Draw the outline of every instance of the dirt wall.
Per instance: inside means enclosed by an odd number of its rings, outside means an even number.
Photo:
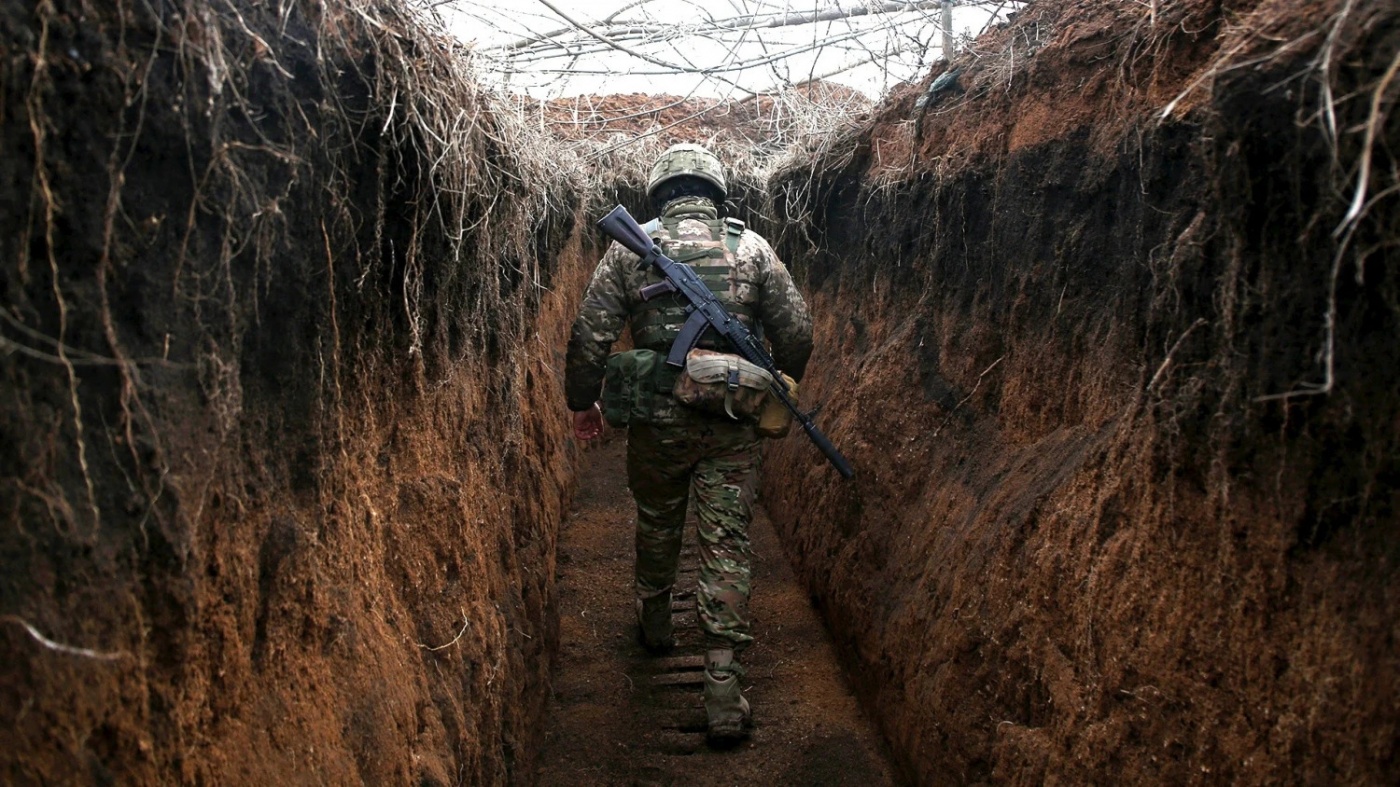
[[[554,545],[570,472],[552,339],[564,335],[567,306],[551,293],[580,289],[584,276],[568,190],[498,116],[451,44],[388,2],[303,0],[278,4],[47,0],[0,3],[0,391],[0,779],[8,783],[495,783],[527,781],[554,642]]]
[[[1131,3],[1041,0],[955,60],[956,81],[915,105],[940,73],[887,102],[871,124],[823,157],[787,168],[772,183],[778,215],[793,220],[779,245],[812,293],[819,347],[802,393],[857,468],[857,479],[841,484],[812,447],[792,437],[770,450],[764,494],[787,546],[841,643],[863,693],[915,783],[1389,783],[1395,779],[1400,668],[1396,521],[1400,482],[1400,285],[1396,281],[1399,17],[1382,2]]]

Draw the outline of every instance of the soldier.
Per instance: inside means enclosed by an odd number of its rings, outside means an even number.
[[[674,644],[671,607],[689,495],[694,490],[699,523],[700,576],[696,609],[706,642],[705,702],[710,740],[722,744],[747,737],[751,710],[738,685],[743,672],[736,655],[752,642],[746,610],[750,587],[749,527],[756,490],[760,450],[753,420],[708,413],[682,405],[670,393],[678,372],[662,362],[629,384],[646,395],[644,412],[633,414],[628,424],[627,480],[637,506],[635,582],[636,606],[641,640],[651,653],[665,652]],[[788,271],[763,237],[718,212],[727,195],[720,161],[702,146],[682,144],[667,149],[653,165],[647,194],[659,217],[644,227],[667,255],[679,262],[688,260],[730,313],[768,340],[776,365],[794,380],[800,380],[811,352],[811,320]],[[643,302],[638,290],[660,280],[655,272],[638,269],[638,257],[614,242],[600,261],[588,287],[568,345],[565,388],[577,438],[588,441],[602,434],[603,416],[597,403],[611,347],[628,324],[636,347],[666,355],[687,317],[685,299],[671,294]],[[702,338],[698,347],[732,353],[722,337],[710,330]]]

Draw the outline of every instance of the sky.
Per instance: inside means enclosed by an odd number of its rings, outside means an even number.
[[[903,81],[920,78],[942,54],[937,7],[811,23],[750,29],[738,20],[749,18],[765,24],[792,14],[810,14],[882,4],[869,0],[575,0],[421,0],[435,8],[453,34],[476,47],[484,74],[514,90],[544,99],[585,94],[638,93],[702,96],[739,99],[821,76],[876,98]],[[953,8],[954,35],[975,36],[987,25],[992,9],[968,5]],[[613,16],[628,29],[610,28],[607,43],[575,32],[565,16],[587,27]],[[553,39],[569,49],[553,44],[506,48],[559,29],[571,29],[570,36]],[[612,47],[613,43],[632,50],[632,55]]]

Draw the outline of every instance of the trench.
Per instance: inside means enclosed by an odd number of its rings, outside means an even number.
[[[601,247],[591,222],[617,202],[644,216],[645,144],[585,163],[541,124],[521,122],[422,21],[392,0],[299,0],[282,4],[54,0],[0,5],[0,700],[0,780],[11,783],[723,784],[1394,783],[1399,704],[1400,289],[1397,283],[1400,16],[1383,0],[1186,0],[1173,4],[1043,0],[851,121],[768,159],[755,155],[749,128],[688,127],[745,162],[732,175],[740,215],[771,239],[813,307],[817,352],[802,394],[858,473],[843,483],[799,435],[765,447],[750,688],[758,725],[751,745],[721,753],[700,743],[693,620],[673,661],[649,659],[630,637],[630,522],[618,438],[587,450],[570,438],[561,387],[564,339]]]

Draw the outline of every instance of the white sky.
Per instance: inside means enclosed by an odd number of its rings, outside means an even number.
[[[425,0],[434,4],[452,32],[477,46],[483,71],[514,89],[541,98],[587,94],[640,93],[742,98],[753,92],[768,92],[864,61],[875,60],[827,79],[855,88],[875,99],[900,82],[920,77],[942,55],[938,8],[756,30],[717,30],[705,22],[747,16],[849,9],[870,4],[867,0],[517,0]],[[647,24],[664,32],[646,38],[609,33],[608,37],[667,65],[660,65],[610,48],[606,44],[580,34],[558,39],[574,48],[578,58],[562,57],[558,47],[507,57],[501,45],[571,26],[547,5],[552,5],[581,24],[592,25],[620,11],[615,21]],[[976,36],[988,22],[990,8],[954,7],[954,35]],[[678,73],[671,65],[710,71],[706,74]],[[741,67],[740,61],[770,61]]]

